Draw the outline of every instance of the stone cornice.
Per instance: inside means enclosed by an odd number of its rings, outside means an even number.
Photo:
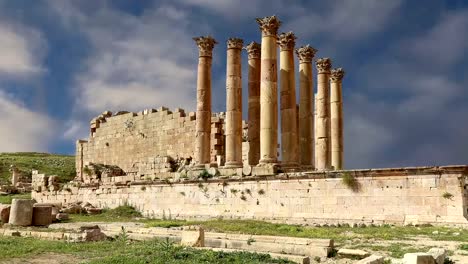
[[[212,57],[212,52],[215,44],[217,44],[216,40],[213,37],[209,36],[201,36],[199,37],[195,37],[192,39],[196,42],[199,49],[199,57]]]
[[[258,43],[253,41],[246,46],[243,48],[247,51],[248,55],[248,59],[260,59],[261,55],[261,45]]]
[[[322,73],[328,73],[329,75],[331,68],[331,60],[328,58],[320,58],[316,60],[316,64],[317,70],[319,74]]]
[[[239,38],[229,38],[227,41],[227,49],[242,49],[243,45],[243,40]]]
[[[280,47],[281,50],[294,50],[295,45],[295,41],[297,38],[292,31],[288,31],[290,32],[282,33],[278,36],[278,38],[277,42]]]
[[[341,82],[345,74],[345,71],[341,68],[335,68],[337,69],[332,69],[331,72],[330,77],[330,81],[335,82]]]
[[[296,48],[296,53],[299,59],[299,62],[302,63],[311,63],[317,51],[317,50],[309,45],[305,45],[307,46],[303,46],[297,49]]]
[[[260,27],[263,36],[276,36],[279,28],[281,24],[281,22],[275,15],[267,17],[261,18],[257,18],[256,20]]]

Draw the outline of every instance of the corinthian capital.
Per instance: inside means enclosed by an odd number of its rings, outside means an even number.
[[[336,68],[331,70],[330,80],[333,82],[341,82],[345,74],[345,71],[341,68]]]
[[[217,44],[216,40],[213,37],[209,36],[201,36],[199,37],[195,37],[192,39],[196,42],[199,49],[199,56],[202,57],[212,57],[212,51],[214,47],[215,44]]]
[[[317,51],[317,50],[309,45],[305,45],[307,46],[303,46],[297,49],[296,48],[296,53],[299,59],[299,62],[302,63],[311,63],[314,56]]]
[[[261,46],[260,44],[253,41],[251,43],[244,47],[248,54],[248,59],[259,59],[261,55]]]
[[[278,43],[282,51],[283,50],[293,50],[295,46],[295,43],[296,37],[292,31],[288,31],[290,32],[282,33],[278,36],[277,44]]]
[[[242,49],[243,45],[243,40],[239,38],[229,38],[227,41],[227,48],[230,49]]]
[[[261,18],[257,18],[256,20],[260,27],[263,36],[270,36],[272,35],[276,37],[277,33],[279,26],[280,28],[281,22],[275,15],[267,17]]]
[[[318,60],[317,58],[316,65],[318,73],[330,73],[331,65],[331,60],[328,58],[319,58]]]

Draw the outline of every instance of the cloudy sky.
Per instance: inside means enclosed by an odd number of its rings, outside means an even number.
[[[182,106],[187,112],[195,109],[197,49],[191,37],[212,34],[220,44],[215,47],[213,63],[213,111],[225,111],[225,70],[226,38],[241,37],[245,42],[260,41],[260,33],[254,18],[276,14],[283,22],[279,32],[293,30],[298,37],[297,46],[309,44],[319,50],[316,57],[331,57],[334,67],[344,67],[345,154],[346,168],[468,164],[468,28],[468,5],[466,1],[425,0],[423,5],[420,1],[388,0],[333,0],[327,1],[283,0],[188,0],[134,1],[0,0],[0,152],[21,151],[41,151],[72,154],[76,138],[87,138],[90,119],[104,111],[130,110],[135,111],[163,105],[173,108]],[[243,56],[244,86],[244,103],[246,98],[246,52]]]

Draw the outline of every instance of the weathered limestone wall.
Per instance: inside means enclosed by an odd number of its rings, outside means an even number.
[[[98,127],[94,129],[88,141],[81,140],[77,141],[76,161],[77,165],[77,175],[83,179],[82,167],[89,163],[99,163],[109,165],[116,165],[128,173],[153,174],[159,172],[155,162],[158,157],[169,156],[173,158],[194,158],[195,144],[196,114],[192,112],[187,114],[181,109],[176,109],[172,112],[166,108],[162,107],[156,110],[152,109],[146,110],[139,113],[129,113],[101,118]],[[224,155],[223,128],[223,119],[218,116],[212,116],[211,121],[211,160],[215,162],[216,155]]]
[[[33,197],[39,202],[70,202],[79,201],[90,202],[96,206],[113,208],[126,202],[135,206],[147,216],[174,218],[232,218],[268,220],[295,223],[358,223],[362,222],[373,223],[417,224],[426,223],[456,224],[467,225],[467,211],[468,193],[467,189],[468,166],[449,166],[445,167],[431,167],[363,170],[303,173],[289,176],[283,175],[263,177],[249,177],[242,179],[198,181],[174,183],[170,185],[160,182],[147,185],[134,185],[126,186],[104,185],[92,187],[73,187],[70,192],[65,191],[51,192],[33,192]],[[341,179],[342,175],[354,176],[358,184],[353,188],[345,185]],[[450,193],[453,197],[447,197],[446,193]],[[227,181],[226,187],[221,181]]]

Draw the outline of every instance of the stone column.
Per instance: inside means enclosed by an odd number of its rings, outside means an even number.
[[[342,80],[344,76],[345,72],[341,67],[336,69],[332,69],[330,77],[330,85],[331,93],[330,97],[331,121],[331,165],[333,169],[338,170],[343,170],[343,120],[342,97]]]
[[[226,80],[226,128],[225,132],[226,138],[226,161],[225,166],[230,167],[242,167],[242,90],[241,67],[241,53],[243,45],[243,39],[231,38],[227,42],[227,57]]]
[[[248,165],[257,165],[260,159],[260,63],[261,45],[255,42],[252,42],[244,48],[248,51],[248,62],[249,66],[248,77],[248,136],[249,142]]]
[[[211,112],[211,76],[212,54],[212,50],[217,42],[210,36],[203,36],[194,38],[199,49],[199,57],[197,83],[197,102],[196,125],[196,143],[195,160],[198,167],[202,167],[206,164],[210,164],[210,156]]]
[[[281,141],[282,165],[288,167],[293,167],[298,166],[298,152],[297,139],[298,135],[297,131],[296,118],[297,114],[296,109],[295,71],[294,62],[295,35],[291,32],[279,34],[278,43],[280,47],[280,100],[281,122]]]
[[[298,131],[299,129],[300,164],[304,166],[309,166],[313,168],[315,163],[314,157],[315,141],[314,139],[315,135],[314,127],[315,119],[314,110],[315,100],[313,88],[313,72],[312,61],[317,50],[307,45],[300,48],[296,49],[296,53],[299,59],[299,79],[300,83],[299,100],[299,124]]]
[[[316,61],[317,71],[318,71],[317,82],[317,121],[316,125],[317,137],[316,153],[317,162],[315,165],[317,170],[328,170],[331,168],[330,137],[330,109],[329,80],[331,64],[331,60],[328,58],[321,58]]]
[[[277,32],[281,22],[274,16],[269,16],[271,17],[256,18],[262,32],[261,53],[261,68],[260,101],[260,164],[278,163],[277,153],[278,137],[278,106],[277,83]]]

